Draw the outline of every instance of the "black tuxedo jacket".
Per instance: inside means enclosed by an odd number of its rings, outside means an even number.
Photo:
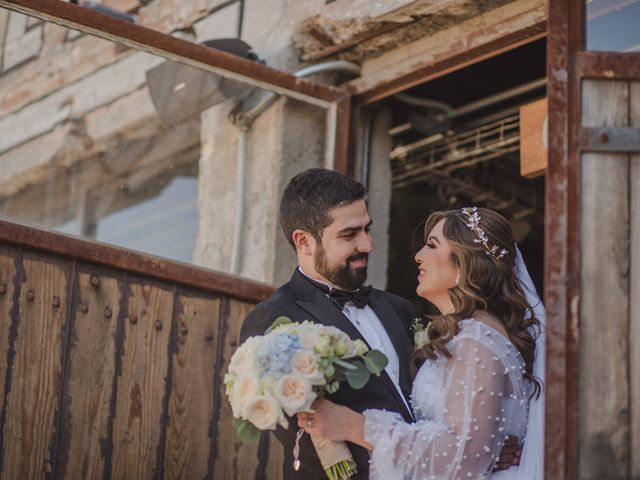
[[[282,286],[267,300],[257,305],[244,320],[240,335],[241,342],[254,335],[262,335],[278,316],[286,316],[296,322],[307,320],[337,327],[354,339],[360,339],[366,342],[359,332],[337,306],[317,287],[296,269],[289,282]],[[410,324],[416,317],[414,306],[408,301],[400,297],[377,289],[372,289],[369,304],[386,329],[399,357],[400,385],[406,399],[410,398],[409,356],[412,345],[410,338]],[[352,390],[347,382],[343,382],[337,393],[325,397],[333,402],[348,406],[359,413],[367,409],[383,409],[400,413],[408,423],[413,419],[388,374],[384,372],[378,377],[372,376],[369,382],[360,390]],[[298,420],[294,417],[290,421],[289,429],[277,428],[275,434],[284,447],[284,480],[303,479],[326,479],[325,475],[308,435],[304,435],[300,443],[300,454],[301,468],[296,472],[293,468],[293,451]],[[347,443],[357,464],[358,472],[354,479],[368,479],[368,452],[363,447]]]

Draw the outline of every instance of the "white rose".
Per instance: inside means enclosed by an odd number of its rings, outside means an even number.
[[[260,394],[269,394],[273,396],[273,393],[276,387],[276,382],[274,378],[269,375],[262,378],[261,377],[260,383],[260,387],[261,389]]]
[[[255,361],[256,352],[259,347],[263,337],[249,337],[234,353],[230,361],[229,368],[229,372],[239,374],[246,374],[250,372],[255,372],[257,368]]]
[[[286,413],[291,416],[299,412],[311,409],[311,403],[315,400],[316,396],[311,387],[311,384],[300,377],[292,374],[288,374],[283,376],[278,382],[274,392],[275,396]]]
[[[260,430],[274,430],[281,418],[281,410],[276,400],[271,395],[261,395],[248,402],[245,408],[245,413],[244,417],[256,427]]]
[[[243,417],[245,412],[245,408],[250,401],[260,395],[260,387],[257,377],[250,375],[246,375],[238,378],[234,383],[231,390],[230,400],[234,417],[239,418]]]
[[[325,381],[323,373],[319,369],[315,356],[311,351],[300,349],[293,354],[291,359],[291,363],[293,371],[298,374],[312,385],[323,385]]]
[[[300,333],[299,337],[302,345],[306,348],[312,350],[314,349],[319,339],[319,335],[316,329],[310,328],[308,329],[303,329]]]

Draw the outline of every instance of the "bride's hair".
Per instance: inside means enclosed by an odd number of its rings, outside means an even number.
[[[484,231],[488,244],[478,240],[478,234],[469,227],[470,219],[468,211],[456,210],[436,212],[428,217],[425,227],[425,239],[437,223],[444,219],[443,233],[451,248],[451,260],[460,270],[459,283],[448,291],[455,310],[452,314],[432,316],[428,328],[429,342],[413,352],[411,365],[413,375],[426,358],[435,359],[437,352],[451,357],[446,345],[458,332],[458,321],[472,317],[476,311],[487,311],[503,324],[512,343],[517,347],[525,362],[524,377],[534,384],[534,394],[539,394],[541,387],[539,382],[533,375],[535,340],[531,330],[539,332],[539,322],[520,285],[514,271],[516,250],[510,225],[500,214],[488,209],[477,208],[480,219],[476,224]],[[497,246],[494,254],[487,249]]]

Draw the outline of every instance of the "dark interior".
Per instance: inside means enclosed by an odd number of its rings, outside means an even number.
[[[545,177],[527,178],[520,175],[519,152],[519,107],[545,96],[546,41],[542,39],[417,86],[404,92],[415,98],[447,103],[450,110],[413,105],[394,97],[383,100],[385,106],[391,109],[393,148],[390,158],[393,173],[387,289],[415,302],[420,312],[429,313],[432,308],[415,294],[417,268],[412,256],[423,246],[423,222],[432,211],[475,205],[496,209],[510,221],[517,241],[539,293],[543,291],[544,228],[544,199]],[[430,146],[413,148],[418,141],[426,141]],[[432,168],[433,162],[445,163],[446,168]],[[405,147],[409,148],[411,153],[396,155]],[[430,170],[423,174],[414,174],[425,167]],[[461,114],[450,114],[463,107]],[[484,107],[475,102],[486,100]],[[507,98],[494,98],[502,94]]]

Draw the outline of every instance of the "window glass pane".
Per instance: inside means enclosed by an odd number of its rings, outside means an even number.
[[[151,254],[231,272],[234,244],[239,243],[241,263],[236,272],[262,281],[273,249],[260,242],[278,238],[277,201],[283,184],[299,170],[324,164],[325,112],[323,108],[281,96],[226,77],[0,8],[0,217],[47,228]],[[239,163],[244,162],[244,179],[238,184]],[[232,39],[225,43],[224,48],[243,47]],[[240,200],[244,201],[243,215],[236,216]],[[258,242],[263,248],[251,248]],[[236,225],[243,225],[238,235]]]
[[[587,0],[587,49],[592,50],[605,51],[640,52],[640,0]]]
[[[158,196],[118,211],[97,220],[95,238],[101,241],[138,250],[190,263],[194,250],[198,224],[197,205],[197,177],[175,177],[162,191]]]

